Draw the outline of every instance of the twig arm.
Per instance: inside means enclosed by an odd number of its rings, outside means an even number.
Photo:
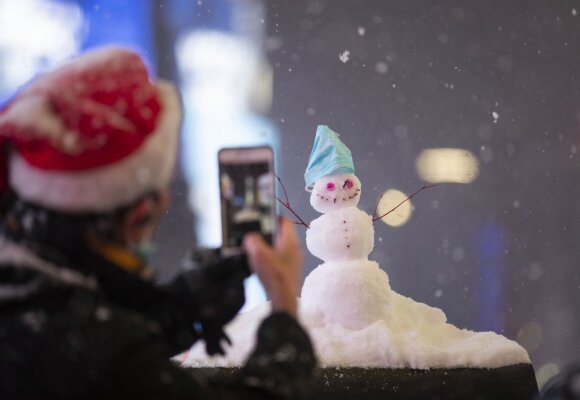
[[[377,209],[376,209],[374,214],[373,215],[373,222],[374,222],[383,218],[393,212],[400,206],[406,202],[410,200],[417,194],[423,190],[436,186],[437,186],[437,184],[433,184],[431,185],[424,185],[417,190],[412,194],[392,209],[382,215],[378,217],[375,216],[378,209],[378,205],[380,201],[384,194],[379,198],[379,202],[377,202]]]
[[[290,202],[289,201],[288,195],[284,185],[281,179],[278,175],[275,175],[282,188],[285,198],[286,202],[284,203],[282,201],[282,204],[286,204],[289,206]],[[279,201],[281,200],[279,199],[278,199]]]
[[[304,222],[302,218],[294,211],[290,205],[291,204],[286,203],[276,196],[276,200],[281,204],[299,220],[294,222],[297,224],[302,225],[306,227],[308,230],[309,226],[309,225]]]
[[[380,202],[382,199],[385,193],[384,191],[378,199],[376,203],[372,217],[374,222],[376,214],[377,213]]]
[[[308,229],[309,229],[309,225],[297,214],[291,206],[285,186],[282,181],[280,177],[277,175],[275,175],[282,188],[284,194],[285,200],[285,201],[281,200],[278,196],[276,196],[276,200],[285,208],[297,218],[297,221],[293,221],[295,224],[304,226]]]

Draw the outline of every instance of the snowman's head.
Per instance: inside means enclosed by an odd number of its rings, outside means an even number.
[[[361,181],[353,174],[338,174],[323,177],[316,181],[312,189],[310,200],[311,205],[317,212],[326,213],[340,208],[357,206],[359,201],[361,190]]]

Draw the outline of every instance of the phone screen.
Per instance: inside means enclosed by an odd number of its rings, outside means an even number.
[[[273,153],[271,148],[267,147],[243,148],[222,149],[219,154],[219,172],[221,205],[223,250],[229,251],[240,250],[244,235],[249,232],[259,232],[271,243],[276,228],[275,207],[275,178],[273,168]]]

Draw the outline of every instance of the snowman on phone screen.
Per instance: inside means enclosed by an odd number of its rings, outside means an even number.
[[[339,324],[346,328],[357,330],[362,329],[378,321],[388,321],[390,316],[391,300],[392,295],[387,275],[376,262],[367,259],[374,246],[373,218],[357,207],[361,193],[361,182],[354,174],[354,167],[351,152],[340,140],[338,134],[322,124],[317,130],[315,140],[305,175],[306,190],[311,192],[310,203],[314,209],[323,215],[311,222],[306,234],[306,242],[308,251],[325,262],[314,270],[306,279],[301,292],[301,309],[318,317],[326,323]]]

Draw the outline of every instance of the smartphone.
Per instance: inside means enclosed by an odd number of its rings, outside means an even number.
[[[260,232],[270,244],[277,228],[275,187],[274,156],[272,148],[265,146],[263,147],[231,148],[223,148],[218,152],[219,169],[222,233],[222,255],[233,255],[243,253],[242,244],[244,235],[249,232]]]

